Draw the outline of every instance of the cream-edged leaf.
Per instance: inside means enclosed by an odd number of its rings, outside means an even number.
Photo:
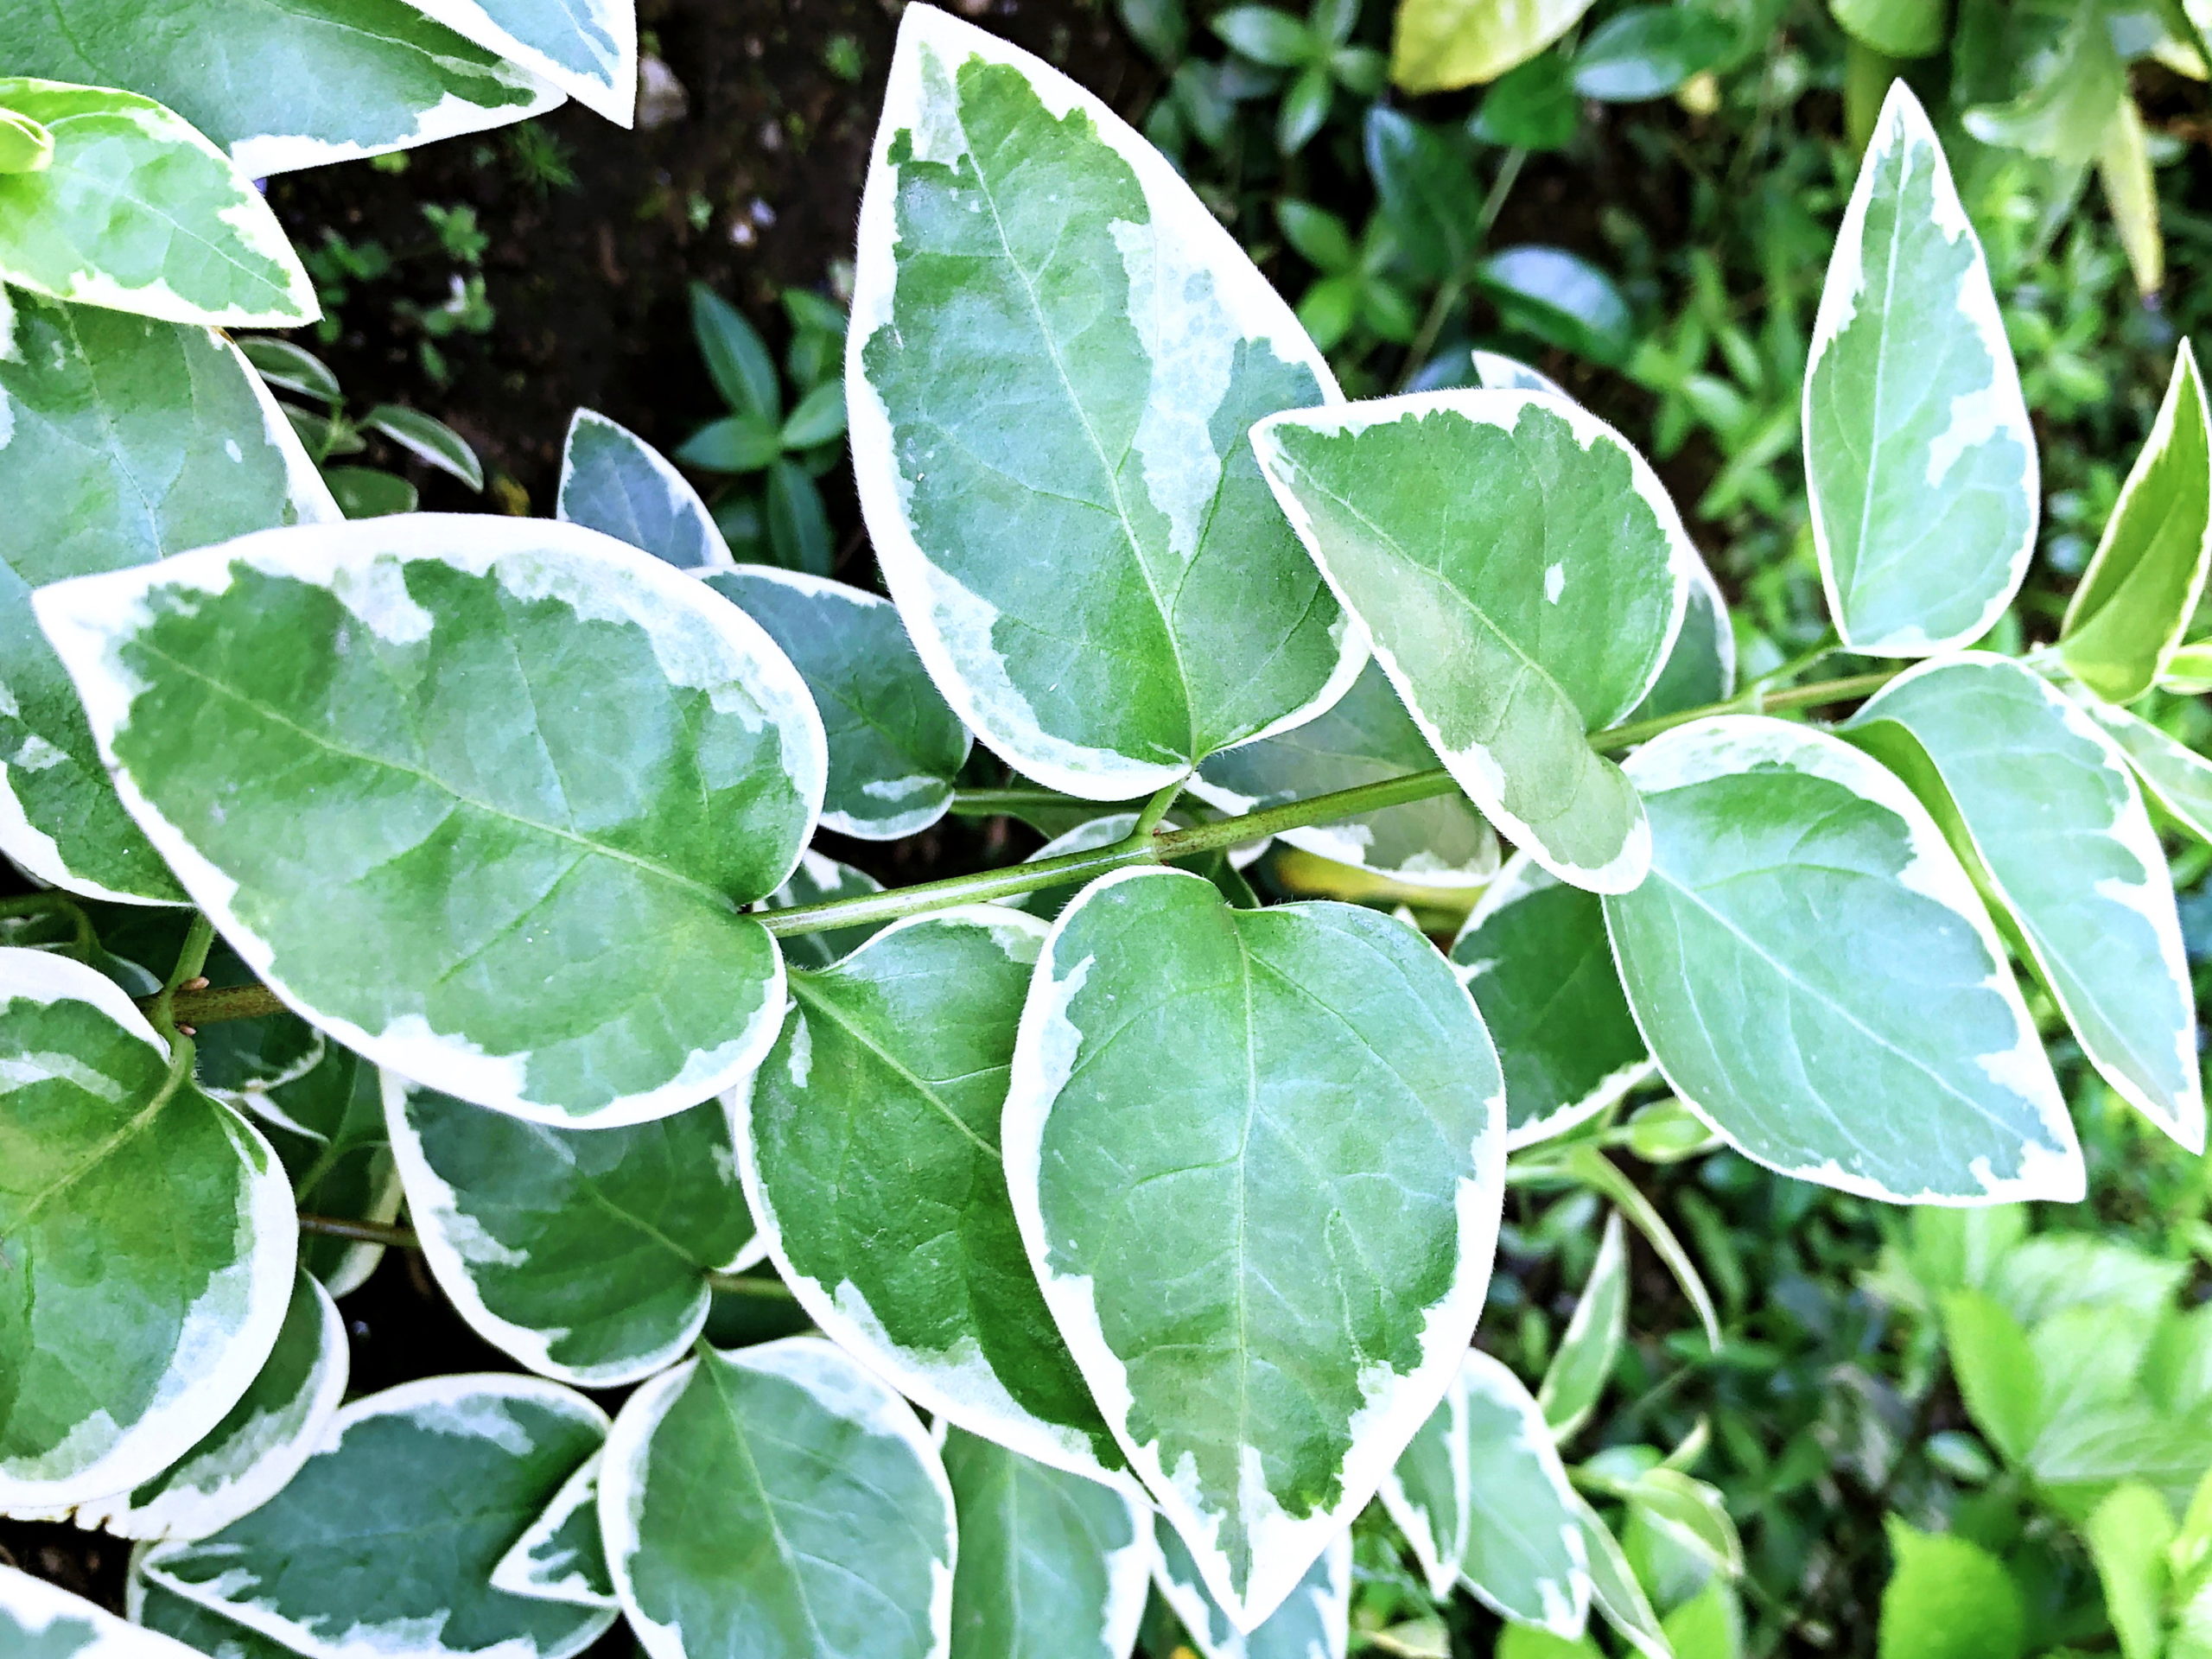
[[[2093,702],[2088,710],[2125,754],[2145,791],[2167,813],[2200,838],[2212,842],[2212,762],[2145,719],[2124,710]]]
[[[1582,1633],[1591,1600],[1586,1545],[1575,1506],[1577,1500],[1541,1408],[1508,1366],[1478,1350],[1469,1351],[1453,1385],[1465,1395],[1462,1414],[1467,1446],[1468,1505],[1459,1566],[1461,1578],[1479,1600],[1504,1617],[1572,1641]]]
[[[493,1588],[515,1596],[601,1608],[618,1607],[599,1523],[598,1496],[602,1453],[596,1452],[572,1473],[548,1505],[493,1567],[489,1581]]]
[[[1154,1586],[1178,1618],[1202,1659],[1345,1659],[1349,1650],[1352,1551],[1349,1528],[1337,1533],[1272,1615],[1255,1630],[1243,1631],[1217,1605],[1179,1535],[1162,1521],[1155,1524]]]
[[[1538,1403],[1556,1441],[1565,1442],[1586,1422],[1603,1394],[1624,1338],[1629,1285],[1624,1225],[1618,1210],[1609,1215],[1592,1268],[1537,1393]]]
[[[205,1659],[202,1654],[167,1636],[130,1624],[61,1587],[0,1562],[0,1649],[22,1659]]]
[[[604,532],[683,569],[726,569],[733,563],[728,545],[702,499],[672,463],[626,428],[594,410],[580,407],[574,414],[565,441],[556,495],[556,518]]]
[[[409,5],[478,46],[522,67],[622,127],[632,124],[638,76],[638,35],[634,0],[406,0]]]

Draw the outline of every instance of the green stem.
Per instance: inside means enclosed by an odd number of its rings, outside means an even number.
[[[1424,366],[1437,340],[1471,283],[1482,251],[1527,159],[1529,152],[1517,146],[1508,152],[1479,210],[1465,259],[1440,286],[1408,351],[1405,367],[1396,390],[1402,392]]]
[[[953,816],[966,817],[988,817],[1018,811],[1024,808],[1055,808],[1083,805],[1086,804],[1058,791],[1035,787],[1007,787],[1001,788],[964,788],[955,790],[950,810]]]
[[[0,899],[0,917],[30,917],[50,914],[61,916],[70,922],[76,937],[67,949],[68,952],[90,965],[99,949],[99,938],[88,914],[73,895],[57,891],[48,891]]]
[[[203,976],[206,962],[214,938],[213,924],[204,913],[195,912],[177,959],[161,992],[153,998],[148,1012],[149,1021],[175,1051],[181,1044],[188,1052],[191,1044],[180,1030],[175,1005],[181,988]]]
[[[1131,833],[1132,838],[1152,836],[1184,789],[1186,779],[1178,778],[1161,788],[1140,810]]]
[[[416,1250],[421,1248],[418,1234],[408,1227],[302,1212],[296,1217],[301,1233],[375,1244],[388,1248]],[[778,1279],[712,1272],[703,1274],[708,1286],[718,1292],[786,1302],[795,1300],[788,1287]]]

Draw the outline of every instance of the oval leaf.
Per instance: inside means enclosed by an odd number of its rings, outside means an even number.
[[[1483,1300],[1502,1197],[1503,1092],[1487,1033],[1446,963],[1409,927],[1380,913],[1330,902],[1234,911],[1202,877],[1136,868],[1101,878],[1061,915],[1039,960],[1023,1014],[1002,1129],[1009,1187],[1032,1264],[1064,1335],[1126,1456],[1192,1550],[1214,1596],[1243,1629],[1261,1624],[1374,1491],[1446,1387]]]
[[[1258,416],[1337,398],[1327,367],[1290,312],[1169,163],[1097,99],[1040,61],[930,6],[906,10],[861,215],[847,381],[855,480],[885,578],[934,680],[962,719],[1012,766],[1052,788],[1090,799],[1125,799],[1158,790],[1216,750],[1308,719],[1339,696],[1360,666],[1359,642],[1266,499],[1243,436]]]
[[[613,1127],[679,1111],[743,1077],[766,1048],[780,1012],[782,966],[772,939],[742,907],[778,887],[795,865],[822,794],[824,740],[803,681],[754,623],[659,562],[577,525],[429,515],[263,533],[148,568],[49,587],[36,596],[40,620],[73,674],[125,804],[246,962],[295,1009],[366,1058],[460,1097],[556,1124]]]
[[[753,1222],[737,1183],[728,1122],[715,1102],[647,1122],[605,1129],[560,1129],[483,1109],[412,1084],[387,1071],[383,1087],[389,1135],[427,1264],[455,1309],[478,1334],[537,1373],[585,1388],[609,1388],[639,1380],[676,1361],[704,1329],[710,1301],[709,1274],[737,1271],[754,1258]]]
[[[1845,645],[1860,653],[1915,658],[1970,642],[1993,624],[2020,583],[2035,542],[2039,493],[2037,453],[2018,375],[1983,257],[1933,130],[1910,91],[1893,82],[1866,153],[1831,257],[1815,327],[1802,406],[1811,524],[1829,607]]]
[[[270,1148],[239,1116],[170,1072],[168,1052],[121,988],[89,968],[46,951],[0,948],[0,1372],[9,1382],[0,1403],[0,1511],[72,1507],[146,1482],[213,1431],[260,1372],[283,1326],[294,1280],[296,1234],[289,1188]]]
[[[819,1327],[932,1413],[1051,1465],[1103,1478],[1122,1460],[1035,1286],[1011,1207],[998,1139],[1017,1024],[1046,926],[1033,917],[996,906],[973,906],[895,923],[833,968],[791,974],[791,1007],[776,1046],[745,1090],[729,1096],[745,1190],[777,1268]]]
[[[1591,1601],[1586,1550],[1571,1485],[1541,1408],[1511,1370],[1490,1356],[1471,1349],[1454,1383],[1465,1395],[1469,1503],[1460,1568],[1464,1581],[1482,1603],[1516,1623],[1535,1625],[1570,1641],[1582,1633]]]
[[[473,448],[452,427],[421,411],[401,405],[378,404],[360,418],[362,426],[374,429],[421,461],[448,474],[473,490],[481,492],[485,482],[481,464]]]
[[[1627,714],[1648,694],[1681,627],[1695,554],[1657,477],[1625,440],[1577,406],[1527,391],[1450,391],[1277,416],[1255,428],[1253,442],[1279,499],[1343,602],[1372,630],[1375,654],[1427,741],[1483,814],[1565,881],[1601,892],[1632,888],[1649,862],[1649,835],[1633,790],[1583,739]]]
[[[1202,1659],[1344,1659],[1349,1649],[1352,1549],[1349,1528],[1336,1534],[1273,1615],[1250,1632],[1242,1631],[1216,1602],[1181,1537],[1163,1521],[1154,1528],[1157,1549],[1154,1584],[1183,1625]]]
[[[608,1444],[600,1497],[602,1531],[620,1603],[649,1659],[703,1659],[741,1650],[767,1659],[946,1659],[955,1552],[953,1498],[937,1452],[907,1404],[830,1343],[800,1337],[728,1353],[711,1351],[639,1389],[625,1405]]]
[[[620,126],[631,126],[637,89],[638,33],[633,0],[408,0],[414,8],[491,52],[524,67]]]
[[[1627,767],[1652,817],[1653,877],[1637,892],[1605,899],[1606,919],[1626,995],[1660,1070],[1684,1103],[1747,1156],[1782,1173],[1888,1201],[1979,1204],[2080,1198],[2085,1182],[2081,1153],[2047,1059],[1972,881],[1911,791],[1872,759],[1828,734],[1767,717],[1723,716],[1675,728],[1631,756]]]
[[[1976,653],[1919,666],[1883,689],[1850,722],[1848,734],[1913,785],[1969,868],[2004,910],[2093,1065],[2122,1096],[2188,1149],[2202,1151],[2206,1128],[2193,991],[2164,855],[2126,760],[2084,711],[2031,671],[2008,658]]]
[[[1391,62],[1391,78],[1404,91],[1415,94],[1452,90],[1491,80],[1529,60],[1565,34],[1590,9],[1591,0],[1402,0],[1395,14]]]
[[[702,500],[671,462],[630,431],[597,411],[580,408],[574,413],[565,442],[556,499],[556,518],[601,531],[683,569],[727,568],[733,563],[728,546]]]
[[[1537,1402],[1556,1442],[1565,1442],[1586,1421],[1605,1390],[1625,1333],[1628,1268],[1623,1218],[1618,1211],[1609,1215],[1590,1274],[1538,1392]]]
[[[0,1563],[0,1649],[26,1659],[202,1659],[200,1654],[166,1636],[137,1627],[51,1583]]]
[[[864,840],[896,840],[918,832],[939,820],[951,804],[954,781],[970,752],[970,735],[933,686],[893,606],[877,596],[834,581],[756,564],[708,575],[708,585],[744,610],[777,642],[804,677],[823,717],[829,748],[829,770],[821,816],[822,827]]]
[[[344,1407],[324,1445],[276,1498],[208,1540],[156,1545],[141,1562],[147,1580],[315,1659],[404,1652],[412,1659],[569,1659],[611,1626],[613,1612],[506,1594],[488,1582],[494,1565],[606,1436],[607,1419],[598,1407],[568,1389],[534,1378],[484,1375],[435,1377],[388,1389]]]
[[[594,1452],[563,1485],[551,1502],[494,1566],[490,1580],[493,1587],[512,1595],[603,1608],[619,1607],[599,1526],[598,1496],[602,1453]]]

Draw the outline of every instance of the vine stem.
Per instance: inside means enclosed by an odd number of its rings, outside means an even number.
[[[1440,766],[1299,800],[1244,815],[1164,832],[1145,827],[1105,847],[988,871],[817,904],[753,913],[767,932],[782,937],[888,922],[953,906],[995,901],[1043,889],[1083,882],[1130,866],[1163,864],[1266,839],[1285,831],[1362,815],[1452,792],[1459,785]],[[1903,671],[1901,667],[1766,692],[1756,687],[1717,703],[1601,730],[1588,740],[1599,753],[1623,752],[1677,727],[1715,715],[1819,707],[1863,699]],[[263,986],[162,993],[172,1001],[173,1017],[196,1025],[281,1012],[284,1005]],[[1046,791],[964,791],[957,798],[969,815],[982,816],[1014,805],[1087,804]],[[1153,798],[1162,812],[1179,785]]]
[[[296,1217],[301,1233],[410,1250],[421,1249],[420,1237],[413,1230],[400,1225],[328,1217],[302,1211]],[[702,1274],[708,1285],[715,1291],[786,1302],[796,1300],[791,1290],[780,1280],[709,1271]]]

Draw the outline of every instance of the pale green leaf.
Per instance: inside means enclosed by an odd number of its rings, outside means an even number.
[[[289,1648],[160,1586],[149,1584],[135,1567],[138,1556],[135,1554],[133,1569],[126,1587],[126,1609],[131,1624],[176,1640],[204,1659],[296,1659]]]
[[[2212,416],[2191,346],[2183,338],[2164,400],[2108,520],[2094,556],[2069,602],[2061,632],[2059,656],[2069,673],[2099,696],[2113,703],[2130,702],[2152,688],[2183,637],[2204,586],[2212,552]]]
[[[1525,854],[1516,854],[1478,899],[1450,950],[1497,1046],[1506,1080],[1508,1147],[1517,1148],[1562,1135],[1621,1099],[1651,1071],[1651,1061],[1621,988],[1606,934],[1602,900],[1596,895],[1558,882]]]
[[[893,607],[874,594],[824,578],[758,564],[708,575],[706,584],[745,611],[775,640],[803,676],[822,716],[829,747],[829,770],[821,816],[823,828],[866,840],[894,840],[918,833],[940,819],[950,805],[954,782],[971,748],[971,736],[934,687]]]
[[[1360,642],[1268,500],[1244,435],[1261,416],[1336,399],[1329,370],[1287,307],[1168,162],[1093,96],[1044,63],[932,7],[906,10],[862,212],[847,375],[855,480],[887,583],[940,691],[989,747],[1040,784],[1089,799],[1124,799],[1154,791],[1217,750],[1310,719],[1340,696],[1361,665]]]
[[[1470,1350],[1455,1383],[1465,1393],[1470,1503],[1460,1567],[1463,1580],[1478,1599],[1503,1617],[1573,1640],[1582,1633],[1590,1604],[1587,1549],[1571,1486],[1540,1405],[1507,1367],[1487,1354]]]
[[[327,1289],[303,1272],[296,1277],[288,1311],[269,1358],[224,1420],[168,1468],[126,1494],[78,1506],[76,1524],[137,1539],[200,1538],[219,1530],[276,1495],[305,1464],[340,1408],[350,1371],[344,1325]]]
[[[311,7],[273,0],[48,0],[0,14],[0,60],[18,73],[84,85],[122,87],[158,100],[226,150],[249,176],[259,176],[400,149],[524,119],[558,104],[560,94],[537,77],[430,21],[402,0],[319,0]]]
[[[112,982],[74,961],[43,951],[6,948],[0,957],[0,1267],[11,1287],[0,1310],[0,1511],[67,1507],[137,1487],[188,1451],[217,1427],[252,1382],[278,1338],[294,1282],[296,1235],[289,1189],[270,1147],[239,1116],[170,1072],[168,1053],[143,1015]]]
[[[671,463],[630,431],[597,411],[579,408],[573,416],[565,442],[556,499],[556,518],[597,530],[684,569],[726,568],[733,562],[728,546],[703,501]]]
[[[0,175],[0,274],[15,287],[60,300],[117,308],[180,323],[282,327],[310,321],[321,315],[313,285],[278,222],[248,177],[207,138],[160,104],[131,92],[18,77],[0,78],[0,105],[42,122],[55,141],[51,165],[37,172]]]
[[[334,374],[323,361],[292,340],[272,335],[242,338],[235,341],[240,352],[267,384],[331,406],[341,405],[344,395]]]
[[[1849,723],[1847,734],[1912,786],[2020,938],[2092,1065],[2124,1098],[2190,1151],[2202,1151],[2206,1128],[2193,993],[2164,854],[2125,758],[2083,710],[2018,662],[1979,652],[1920,665],[1885,687]]]
[[[1418,1560],[1433,1598],[1446,1600],[1458,1584],[1467,1541],[1471,1499],[1467,1390],[1457,1376],[1442,1399],[1406,1446],[1378,1490],[1378,1498]]]
[[[772,910],[814,905],[880,892],[882,885],[863,872],[809,849],[781,887],[757,904],[755,910]],[[881,930],[883,923],[826,929],[783,937],[779,943],[784,959],[791,969],[828,968]]]
[[[1682,1102],[1749,1158],[1783,1173],[1889,1201],[1974,1204],[2080,1198],[2085,1179],[2081,1152],[2046,1056],[1974,884],[1923,807],[1895,776],[1839,738],[1764,716],[1719,716],[1675,728],[1638,751],[1627,764],[1654,827],[1652,878],[1637,892],[1605,899],[1607,923],[1628,1000],[1661,1071]]]
[[[1254,1630],[1243,1631],[1218,1605],[1180,1535],[1162,1520],[1155,1527],[1154,1586],[1182,1624],[1201,1659],[1344,1659],[1349,1648],[1352,1548],[1348,1528],[1335,1535],[1275,1611]]]
[[[479,1335],[537,1374],[594,1389],[639,1381],[678,1359],[704,1328],[710,1302],[708,1274],[736,1271],[757,1258],[752,1222],[737,1181],[728,1122],[714,1101],[651,1122],[609,1128],[559,1129],[454,1099],[385,1073],[383,1088],[390,1139],[426,1262],[451,1305]]]
[[[365,467],[332,467],[326,469],[322,476],[346,518],[359,520],[413,513],[419,504],[419,492],[411,482],[392,473]]]
[[[374,429],[415,457],[480,493],[485,483],[481,462],[468,442],[443,423],[415,409],[392,404],[378,404],[360,418],[362,426]]]
[[[787,878],[811,827],[825,767],[822,729],[803,683],[756,624],[664,563],[580,526],[486,517],[424,516],[266,532],[139,569],[58,585],[37,594],[40,620],[73,673],[125,804],[248,963],[294,1008],[364,1056],[455,1096],[559,1125],[612,1127],[669,1115],[730,1085],[758,1063],[781,1014],[781,963],[772,938],[742,909]]]
[[[944,1437],[941,1452],[957,1510],[958,1560],[952,1588],[952,1659],[1129,1659],[1144,1612],[1154,1554],[1151,1512],[1135,1494],[1058,1470],[954,1427]]]
[[[1735,1591],[1724,1580],[1716,1577],[1694,1598],[1673,1609],[1665,1618],[1662,1628],[1677,1659],[1738,1659],[1743,1651],[1742,1610]]]
[[[53,132],[38,121],[18,111],[0,107],[0,175],[45,171],[52,163],[55,148]]]
[[[1838,25],[1855,41],[1887,58],[1911,60],[1932,55],[1942,48],[1946,37],[1948,0],[1829,0],[1829,9]]]
[[[1736,681],[1736,644],[1725,597],[1707,564],[1700,557],[1691,575],[1683,622],[1657,678],[1645,699],[1626,717],[1625,724],[1682,713],[1722,702],[1734,691]]]
[[[1879,1659],[2019,1659],[2025,1648],[2025,1615],[2019,1590],[2001,1562],[1967,1539],[1947,1534],[1922,1534],[1892,1515],[1885,1519],[1894,1565],[1881,1597],[1878,1630]]]
[[[1846,645],[1860,653],[1915,658],[1972,641],[1995,622],[2020,582],[2035,542],[2039,480],[2033,435],[1985,262],[1932,127],[1902,80],[1891,86],[1838,233],[1815,321],[1802,404],[1805,461],[1813,531],[1830,611]]]
[[[1953,1374],[1973,1421],[1999,1454],[2016,1466],[2024,1465],[2037,1437],[2047,1419],[2042,1369],[2022,1327],[1999,1302],[1978,1289],[1960,1289],[1943,1296],[1941,1306],[1944,1335]]]
[[[740,1651],[765,1659],[944,1659],[949,1653],[955,1544],[953,1498],[937,1452],[908,1405],[831,1344],[800,1337],[727,1353],[711,1351],[644,1385],[628,1399],[608,1441],[600,1492],[601,1524],[620,1604],[648,1659],[714,1659]]]
[[[1566,1441],[1587,1420],[1607,1384],[1625,1333],[1628,1287],[1628,1268],[1623,1219],[1617,1211],[1609,1215],[1591,1271],[1537,1394],[1538,1403],[1556,1441]]]
[[[2165,1309],[2190,1272],[2186,1262],[2152,1255],[2117,1240],[2076,1234],[2045,1234],[2014,1243],[1989,1269],[1981,1285],[2024,1325],[2036,1325],[2074,1307],[2113,1307],[2136,1313],[2147,1325]]]
[[[632,0],[409,0],[407,3],[480,47],[529,71],[620,126],[631,126],[636,94],[638,47],[636,13]]]
[[[379,1073],[377,1068],[334,1042],[325,1044],[322,1060],[304,1076],[245,1097],[245,1103],[285,1166],[300,1212],[386,1226],[395,1221],[403,1198],[399,1176],[385,1133]],[[329,1236],[302,1235],[301,1263],[335,1298],[343,1299],[364,1284],[383,1257],[382,1244]]]
[[[1539,1627],[1508,1623],[1500,1632],[1491,1659],[1604,1659],[1603,1650],[1586,1636],[1571,1639],[1557,1636]]]
[[[0,492],[10,505],[0,519],[0,849],[38,879],[83,895],[140,903],[181,903],[184,892],[110,788],[79,697],[31,614],[29,590],[67,577],[122,569],[272,525],[337,519],[338,511],[276,404],[238,355],[207,330],[22,296],[16,302],[13,354],[0,354]]]
[[[140,1563],[149,1583],[177,1593],[314,1659],[405,1653],[410,1659],[569,1659],[611,1626],[613,1611],[507,1594],[489,1583],[493,1566],[607,1434],[607,1421],[598,1407],[570,1389],[532,1377],[482,1375],[426,1378],[355,1401],[340,1411],[323,1445],[287,1486],[266,1504],[207,1540],[156,1545]]]
[[[982,905],[894,923],[835,966],[790,975],[791,1011],[775,1046],[745,1090],[729,1096],[741,1176],[771,1258],[818,1326],[933,1414],[1053,1465],[1103,1478],[1122,1461],[1031,1274],[1009,1198],[998,1141],[1017,1026],[1046,926],[1024,912]]]
[[[2097,175],[2113,226],[2126,257],[2139,291],[2147,303],[2155,302],[2165,277],[2165,250],[2156,174],[2150,151],[2150,134],[2140,107],[2133,97],[2123,97],[2113,116],[2097,149]]]
[[[489,1581],[493,1588],[515,1596],[603,1608],[619,1607],[599,1523],[598,1497],[602,1454],[595,1452],[569,1477],[551,1501],[493,1567]]]
[[[2160,688],[2183,696],[2198,696],[2212,690],[2212,639],[2195,640],[2177,648],[2160,673]]]
[[[201,1655],[166,1636],[133,1625],[54,1584],[0,1562],[0,1648],[13,1659],[203,1659]]]
[[[2212,762],[2149,721],[2121,709],[2092,702],[2089,710],[2125,754],[2146,792],[2173,818],[2201,839],[2212,842]]]
[[[1655,1534],[1669,1547],[1694,1559],[1704,1570],[1732,1580],[1742,1574],[1745,1564],[1741,1541],[1719,1490],[1671,1467],[1661,1466],[1645,1471],[1622,1491],[1634,1525]]]
[[[1225,813],[1237,814],[1435,767],[1438,760],[1380,668],[1370,662],[1341,699],[1321,715],[1290,731],[1212,756],[1190,783],[1191,793]],[[1280,839],[1306,852],[1414,885],[1451,888],[1480,886],[1497,874],[1500,857],[1497,839],[1482,817],[1457,793],[1284,832]]]
[[[2131,1481],[2115,1487],[2093,1510],[2083,1530],[2104,1593],[2106,1612],[2118,1637],[2124,1659],[2162,1659],[2164,1608],[2169,1581],[2165,1553],[2176,1530],[2172,1514],[2157,1490]]]
[[[1127,1458],[1192,1550],[1215,1598],[1242,1628],[1263,1621],[1372,1494],[1455,1374],[1484,1292],[1502,1195],[1504,1096],[1487,1033],[1447,963],[1409,926],[1378,912],[1329,902],[1236,911],[1202,877],[1133,868],[1101,878],[1062,914],[1036,966],[1014,1056],[1001,1141],[1015,1215],[1045,1298]]]
[[[2044,49],[2031,52],[2021,64],[2019,92],[2006,102],[1980,105],[1961,110],[1959,121],[1967,134],[1982,143],[2022,150],[2068,166],[2081,167],[2093,159],[2128,90],[2126,67],[2114,47],[2104,6],[2064,7],[2065,28]]]
[[[1562,880],[1600,892],[1635,887],[1649,861],[1649,834],[1633,789],[1583,738],[1628,714],[1649,691],[1682,621],[1695,554],[1656,474],[1621,436],[1580,408],[1541,393],[1456,390],[1276,416],[1254,429],[1254,447],[1284,509],[1342,601],[1371,630],[1375,655],[1431,746],[1484,815]]]
[[[1591,0],[1400,0],[1394,25],[1391,77],[1402,90],[1416,94],[1452,90],[1491,80],[1532,58],[1562,35],[1589,10]]]
[[[1619,1541],[1593,1509],[1578,1497],[1575,1503],[1584,1533],[1592,1589],[1592,1605],[1621,1637],[1648,1659],[1673,1659],[1672,1650],[1650,1599],[1637,1579]]]

